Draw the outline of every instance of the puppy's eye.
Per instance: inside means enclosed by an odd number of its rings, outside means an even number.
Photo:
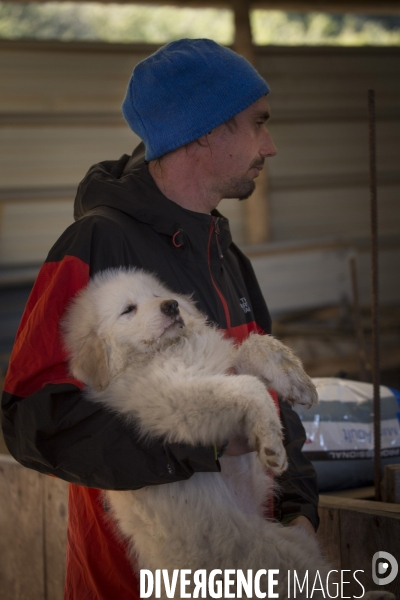
[[[121,316],[127,314],[134,312],[136,312],[137,308],[137,306],[132,304],[130,306],[129,304],[121,314]]]

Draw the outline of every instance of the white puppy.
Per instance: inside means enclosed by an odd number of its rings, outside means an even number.
[[[279,569],[278,586],[273,589],[282,599],[288,596],[287,572],[295,570],[302,579],[308,569],[311,582],[318,570],[323,580],[329,570],[314,539],[296,526],[287,528],[264,518],[265,500],[272,489],[272,479],[267,470],[281,475],[287,464],[278,412],[266,387],[272,388],[289,401],[310,406],[318,400],[315,387],[303,370],[300,362],[289,349],[270,336],[252,335],[238,347],[215,328],[206,324],[206,319],[189,299],[171,292],[153,276],[141,271],[112,270],[97,275],[72,303],[63,324],[72,374],[86,384],[89,398],[123,414],[143,436],[157,437],[166,442],[221,446],[236,434],[244,433],[257,452],[238,457],[221,457],[221,473],[196,473],[189,480],[126,492],[106,491],[107,500],[122,535],[128,540],[131,553],[139,567],[152,570],[197,569],[240,569],[246,574],[248,570]],[[267,591],[267,575],[261,579],[261,590]],[[315,591],[312,598],[324,597],[321,592]],[[306,596],[298,591],[298,599]]]

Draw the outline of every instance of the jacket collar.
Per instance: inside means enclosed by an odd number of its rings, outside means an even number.
[[[138,152],[140,145],[134,152],[132,156],[124,155],[117,161],[105,161],[92,166],[83,180],[79,185],[74,207],[74,214],[75,220],[82,218],[90,211],[99,206],[108,206],[124,212],[139,221],[148,225],[159,233],[173,237],[177,231],[182,231],[190,238],[204,235],[208,236],[211,229],[217,220],[219,231],[219,243],[224,250],[230,245],[231,239],[228,220],[215,210],[209,215],[188,210],[171,201],[159,190],[152,177],[143,156]]]

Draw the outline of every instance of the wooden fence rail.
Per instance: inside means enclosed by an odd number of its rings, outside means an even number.
[[[0,454],[0,596],[2,600],[63,600],[67,514],[67,483],[22,467],[9,456]],[[318,535],[325,554],[336,569],[363,570],[363,574],[358,577],[367,589],[377,589],[372,580],[371,562],[374,554],[382,550],[391,553],[400,563],[400,505],[330,496],[321,496],[320,505],[321,524]],[[345,587],[345,597],[360,596],[360,586],[354,580]],[[392,584],[384,587],[400,598],[400,574]],[[348,572],[346,581],[352,580]]]
[[[64,583],[68,485],[64,481],[44,475],[23,467],[8,455],[0,455],[0,596],[2,600],[62,600]]]

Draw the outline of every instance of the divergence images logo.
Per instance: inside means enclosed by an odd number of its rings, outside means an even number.
[[[378,551],[380,552],[375,553],[372,560],[372,574],[373,582],[378,585],[386,585],[392,582],[396,577],[398,573],[398,565],[397,561],[394,556],[387,552],[383,551]],[[386,574],[388,576],[381,577]]]

